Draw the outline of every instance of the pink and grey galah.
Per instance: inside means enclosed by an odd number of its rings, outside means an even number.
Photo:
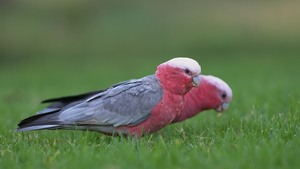
[[[206,110],[214,109],[218,112],[224,112],[228,107],[230,102],[231,102],[233,94],[231,89],[228,84],[221,79],[217,77],[210,75],[201,75],[201,83],[199,87],[191,89],[184,97],[185,97],[184,107],[182,111],[179,116],[178,116],[171,122],[173,123],[180,122],[192,117],[193,117],[202,112]]]
[[[127,135],[140,137],[147,133],[152,133],[157,131],[169,124],[180,115],[184,107],[184,95],[190,91],[194,87],[199,86],[201,69],[199,64],[193,59],[182,57],[178,57],[170,60],[159,65],[154,75],[150,75],[139,79],[130,80],[119,83],[101,92],[93,92],[80,95],[46,100],[45,102],[53,102],[50,106],[34,115],[23,120],[19,123],[17,131],[23,131],[49,129],[72,129],[98,131],[106,134],[115,135]]]

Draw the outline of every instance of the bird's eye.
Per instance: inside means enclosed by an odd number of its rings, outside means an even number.
[[[224,99],[228,96],[226,95],[228,94],[224,93],[220,96]]]
[[[186,68],[185,70],[184,70],[186,74],[190,74],[190,70]]]

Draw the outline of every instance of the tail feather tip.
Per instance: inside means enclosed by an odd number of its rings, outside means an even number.
[[[22,127],[20,126],[15,130],[18,132],[30,131],[35,130],[51,129],[58,127],[60,126],[58,125],[39,125],[37,126]]]

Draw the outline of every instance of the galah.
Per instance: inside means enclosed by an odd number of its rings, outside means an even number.
[[[172,123],[180,122],[195,116],[203,111],[213,109],[221,113],[227,110],[232,99],[233,94],[231,89],[228,84],[221,79],[217,77],[210,75],[200,75],[201,83],[199,87],[191,89],[185,96],[185,100],[184,107],[180,115],[175,118]],[[62,107],[70,103],[80,99],[89,97],[102,91],[92,91],[94,92],[87,93],[80,95],[61,98],[54,100],[47,100],[44,102],[54,102],[46,109],[43,111],[49,111],[53,106],[56,110],[57,107]],[[38,112],[41,113],[43,112]]]
[[[46,129],[72,129],[98,131],[106,134],[115,135],[127,135],[139,137],[147,133],[152,133],[157,131],[169,124],[181,113],[184,105],[184,95],[194,87],[199,86],[201,69],[199,64],[193,59],[182,57],[178,57],[170,60],[159,65],[154,75],[146,76],[140,79],[135,79],[122,82],[114,85],[106,90],[99,92],[92,92],[76,96],[58,98],[46,100],[45,102],[53,102],[50,106],[36,114],[21,121],[18,125],[17,131],[39,130]]]
[[[215,109],[218,112],[224,112],[228,107],[230,102],[231,102],[233,94],[231,89],[228,84],[221,79],[217,77],[209,75],[201,75],[201,83],[199,87],[191,89],[184,97],[185,97],[184,107],[180,115],[175,118],[172,122],[173,123],[180,122],[192,117],[193,117],[203,111],[211,109]]]
[[[199,87],[191,89],[185,96],[185,100],[184,107],[180,115],[175,118],[172,123],[180,122],[195,116],[203,111],[213,109],[220,113],[226,111],[232,99],[233,94],[231,89],[227,83],[221,79],[217,77],[210,75],[200,75],[201,83]],[[54,108],[55,109],[58,107],[62,107],[70,103],[83,98],[87,98],[96,94],[103,91],[95,91],[79,95],[66,97],[44,101],[44,103],[50,102],[54,102],[46,109],[43,111],[48,111]],[[44,113],[42,111],[37,113]]]

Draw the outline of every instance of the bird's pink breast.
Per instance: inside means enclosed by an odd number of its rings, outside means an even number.
[[[117,128],[117,130],[124,131],[130,135],[134,135],[138,137],[142,136],[143,134],[156,132],[172,122],[177,116],[179,116],[183,108],[183,96],[179,95],[173,95],[169,93],[165,93],[163,97],[161,102],[156,106],[152,109],[151,113],[149,118],[143,122],[135,126],[124,126]]]

